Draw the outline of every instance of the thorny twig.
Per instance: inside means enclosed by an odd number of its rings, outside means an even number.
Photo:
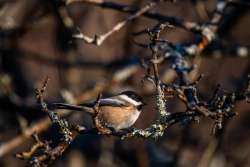
[[[47,113],[52,123],[53,123],[58,126],[58,127],[63,135],[63,139],[62,140],[56,147],[52,148],[49,144],[49,142],[44,142],[39,139],[38,135],[33,132],[34,134],[33,138],[34,138],[36,143],[32,147],[29,151],[18,154],[16,154],[16,157],[22,159],[29,160],[30,164],[33,166],[37,167],[46,166],[62,155],[65,150],[66,150],[70,143],[74,140],[78,133],[77,131],[81,131],[85,130],[85,128],[77,125],[69,124],[66,120],[59,118],[57,114],[55,112],[49,111],[47,105],[44,101],[44,97],[43,96],[46,89],[49,78],[47,77],[45,80],[41,89],[37,89],[36,92],[37,102],[41,105],[42,109],[42,111]]]
[[[72,138],[71,136],[72,134],[69,129],[69,126],[67,121],[59,118],[57,114],[54,112],[49,111],[49,110],[46,103],[45,104],[43,95],[46,89],[49,78],[47,77],[45,80],[41,89],[37,89],[36,92],[37,101],[41,106],[43,112],[47,113],[52,122],[53,123],[57,125],[60,129],[60,131],[63,135],[64,136],[64,140],[68,142],[71,142]]]
[[[35,143],[29,151],[16,154],[16,157],[20,159],[28,160],[32,166],[37,167],[43,167],[47,166],[53,162],[56,159],[61,156],[68,147],[69,145],[69,143],[65,141],[61,141],[57,146],[53,148],[51,147],[49,142],[46,141],[44,142],[39,139],[38,135],[34,134],[33,137],[34,138],[36,143]],[[73,131],[71,136],[72,140],[75,139],[75,138],[77,134],[75,131]]]

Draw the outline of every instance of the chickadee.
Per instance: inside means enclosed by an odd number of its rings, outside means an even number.
[[[118,132],[123,129],[127,129],[129,128],[135,123],[139,116],[142,110],[141,110],[143,105],[145,105],[143,102],[141,97],[134,92],[130,91],[125,91],[117,95],[107,98],[103,98],[99,99],[98,108],[98,112],[96,111],[95,106],[96,103],[82,104],[78,106],[77,105],[73,105],[60,103],[55,103],[53,104],[57,107],[56,108],[76,110],[79,111],[84,111],[92,115],[93,117],[94,123],[100,133],[107,134],[108,134],[114,131],[114,132]]]

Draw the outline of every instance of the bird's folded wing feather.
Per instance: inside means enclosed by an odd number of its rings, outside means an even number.
[[[121,100],[112,98],[103,98],[105,99],[101,99],[99,105],[102,106],[115,106],[113,107],[127,106],[127,103]]]

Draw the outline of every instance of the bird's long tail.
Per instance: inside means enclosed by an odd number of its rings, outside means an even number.
[[[54,104],[50,104],[49,107],[51,109],[65,109],[77,111],[82,111],[86,112],[90,114],[94,114],[94,109],[91,107],[79,105],[75,105],[62,103],[52,103]]]

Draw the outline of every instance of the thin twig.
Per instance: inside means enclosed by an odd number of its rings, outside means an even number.
[[[116,24],[112,29],[105,33],[101,35],[95,35],[94,38],[89,37],[85,35],[79,31],[79,34],[74,35],[73,37],[79,39],[80,39],[89,44],[94,44],[98,46],[99,46],[109,37],[115,32],[119,31],[122,28],[128,23],[142,15],[144,13],[156,6],[156,3],[157,5],[158,1],[153,1],[151,2],[150,2],[139,10],[134,14],[130,16],[126,19]]]
[[[160,22],[168,22],[173,25],[177,27],[180,27],[192,32],[199,32],[201,27],[200,26],[198,23],[190,21],[186,21],[181,18],[174,16],[175,17],[163,15],[159,13],[155,12],[146,12],[141,15],[151,19],[156,20]],[[137,12],[141,9],[138,9],[137,7],[126,5],[124,5],[109,1],[97,0],[68,0],[68,4],[75,2],[80,2],[85,3],[91,5],[97,6],[102,8],[116,10],[118,11],[132,14]]]

